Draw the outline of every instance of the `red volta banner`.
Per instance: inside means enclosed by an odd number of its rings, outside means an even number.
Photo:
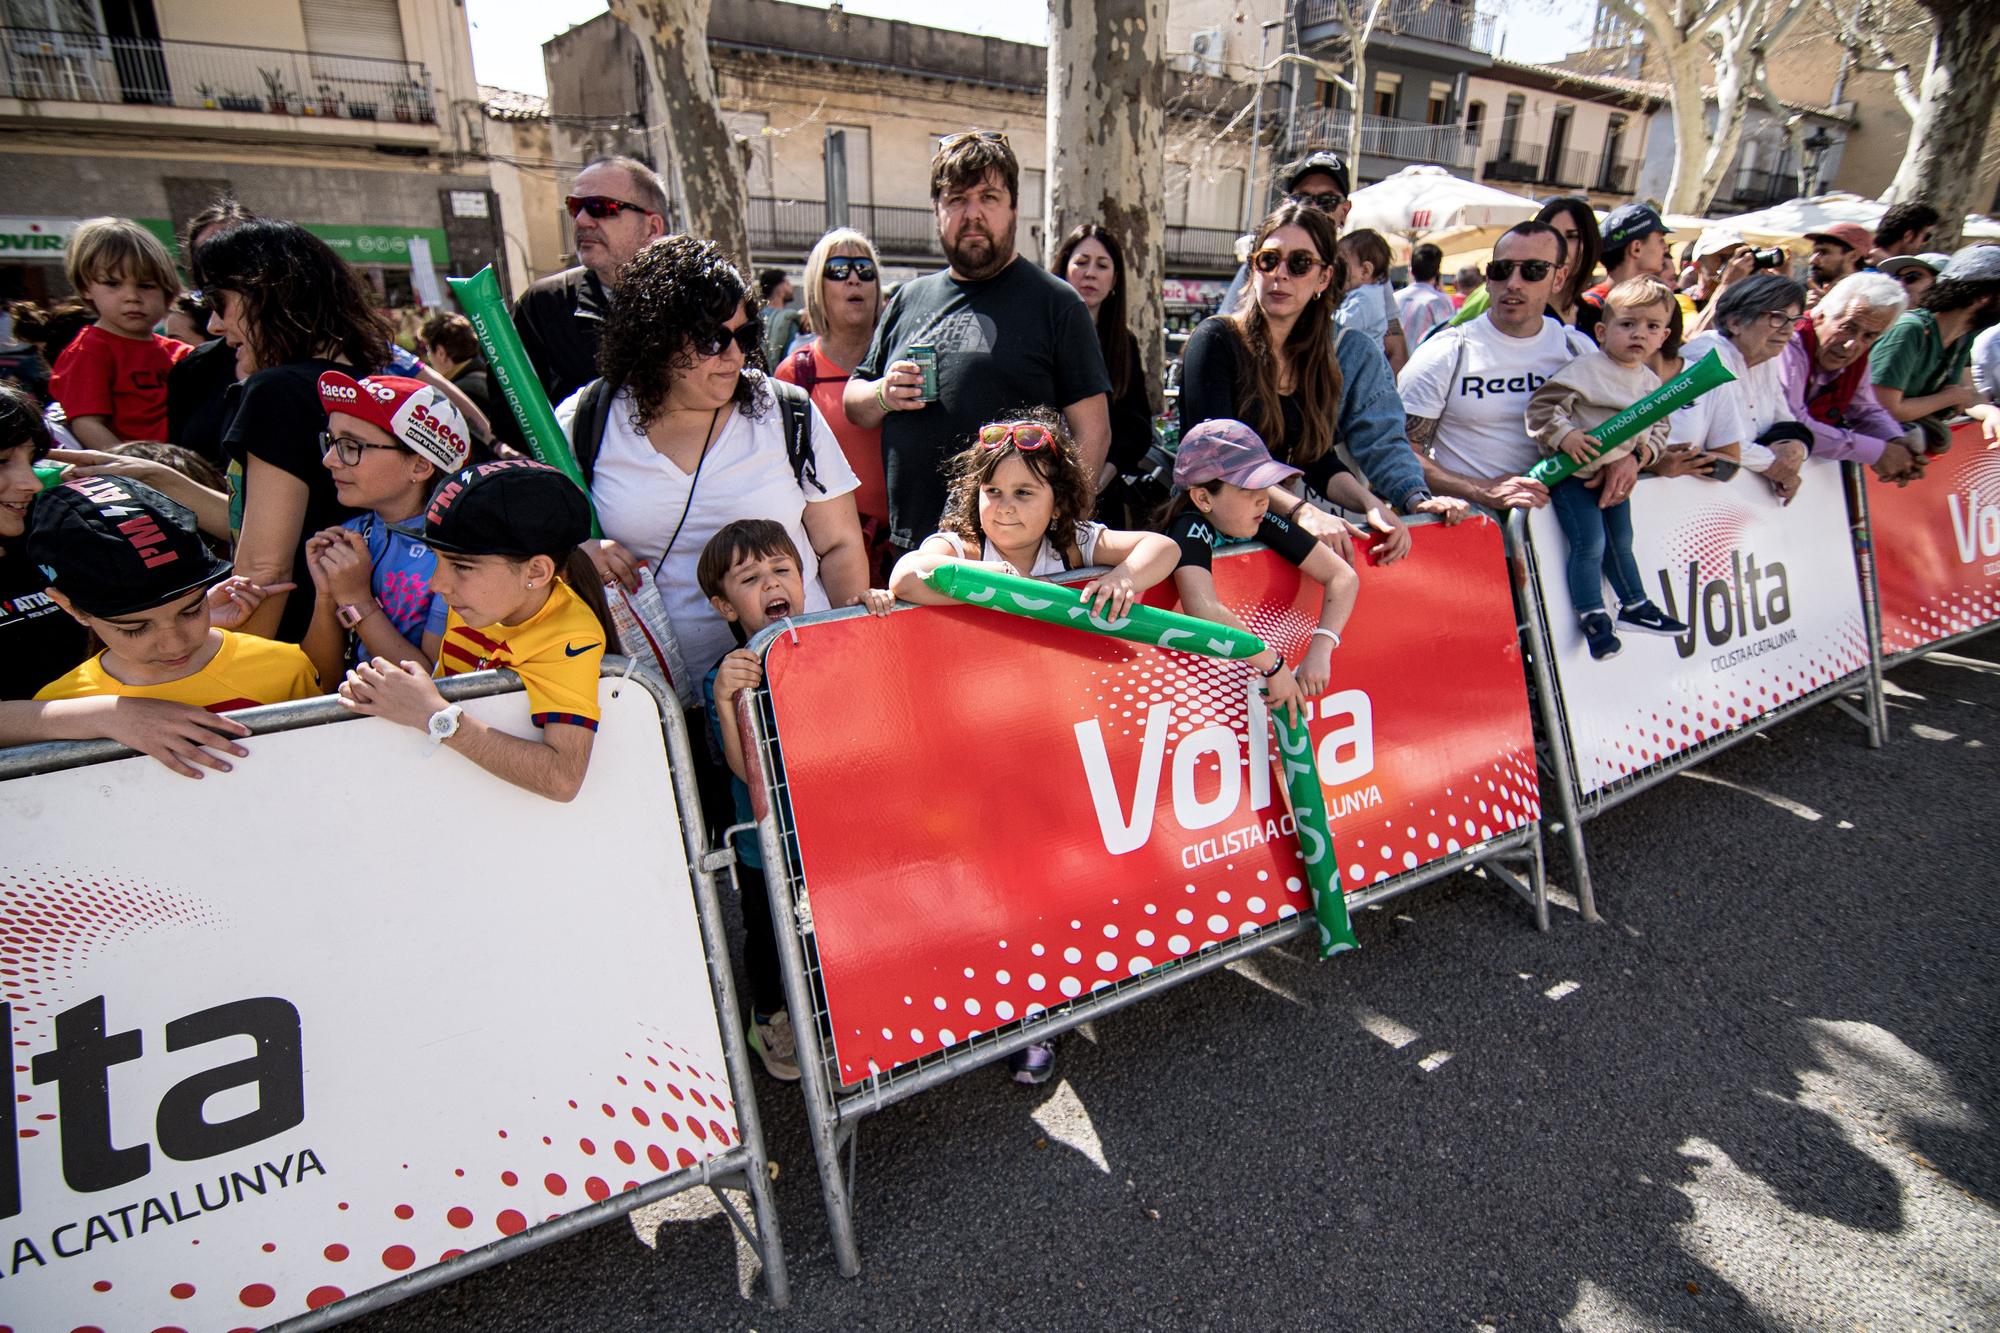
[[[966,606],[802,625],[769,645],[766,665],[841,1073],[850,1083],[1310,909],[1290,817],[1273,774],[1271,732],[1247,666],[1107,639]],[[1363,570],[1363,591],[1311,728],[1346,886],[1352,892],[1509,831],[1540,816],[1528,708],[1500,530],[1483,519],[1452,528],[1421,524],[1409,560]],[[1320,588],[1261,548],[1216,559],[1217,592],[1255,632],[1297,661],[1319,616]],[[1147,600],[1175,607],[1170,581]]]
[[[1881,605],[1882,652],[1887,656],[1908,652],[2000,619],[2000,452],[1986,447],[1977,423],[1961,423],[1955,430],[1952,450],[1932,459],[1925,479],[1901,488],[1867,474],[1868,503]]]

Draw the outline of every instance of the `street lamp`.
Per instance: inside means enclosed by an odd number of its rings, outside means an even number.
[[[1837,142],[1827,131],[1824,125],[1816,127],[1813,133],[1804,140],[1802,146],[1806,156],[1807,179],[1810,187],[1807,194],[1817,196],[1821,190],[1821,165],[1826,154]]]

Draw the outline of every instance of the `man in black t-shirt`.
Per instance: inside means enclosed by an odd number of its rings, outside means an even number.
[[[1062,411],[1089,477],[1099,478],[1109,451],[1109,380],[1089,311],[1070,284],[1017,256],[1014,241],[1018,210],[1018,163],[1003,134],[973,130],[943,138],[932,162],[931,193],[949,267],[903,285],[887,303],[868,353],[846,386],[843,406],[850,421],[866,429],[881,428],[893,543],[910,550],[935,530],[946,501],[946,462],[970,444],[980,426],[1031,406]],[[937,399],[923,401],[921,369],[906,354],[919,343],[936,348]]]

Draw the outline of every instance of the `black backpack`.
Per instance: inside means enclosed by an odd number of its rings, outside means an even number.
[[[788,460],[802,489],[809,484],[823,495],[827,489],[816,476],[816,461],[811,440],[811,400],[806,391],[794,385],[766,376],[762,383],[772,391],[780,408]],[[588,491],[616,395],[602,377],[593,380],[582,389],[571,430],[573,451]]]

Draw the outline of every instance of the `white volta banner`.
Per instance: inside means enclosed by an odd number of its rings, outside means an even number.
[[[1761,480],[1745,472],[1723,484],[1699,478],[1643,479],[1630,500],[1636,561],[1649,597],[1668,614],[1690,626],[1687,634],[1669,637],[1618,629],[1623,651],[1608,660],[1592,660],[1577,621],[1565,574],[1567,544],[1552,507],[1534,511],[1529,524],[1540,573],[1540,592],[1555,647],[1553,662],[1582,794],[1596,791],[1867,666],[1868,652],[1840,473],[1836,464],[1807,463],[1799,497],[1783,507]],[[1604,603],[1615,614],[1618,600],[1607,584]]]
[[[656,704],[646,689],[604,685],[604,717],[583,791],[561,806],[510,787],[406,728],[360,719],[254,738],[233,772],[190,782],[141,757],[0,782],[0,1021],[10,1052],[0,1086],[0,1322],[21,1330],[231,1329],[265,1325],[349,1297],[733,1149],[739,1136]],[[516,734],[533,734],[517,691],[469,702],[468,711]]]

